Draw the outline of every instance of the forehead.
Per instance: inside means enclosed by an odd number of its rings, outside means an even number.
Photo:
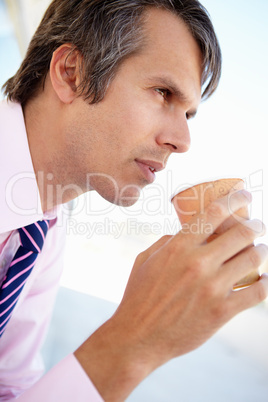
[[[138,53],[126,60],[123,64],[125,71],[131,71],[146,85],[158,85],[162,82],[170,82],[174,88],[176,88],[193,104],[197,107],[200,103],[201,95],[202,60],[202,53],[196,41],[187,26],[181,18],[167,10],[155,8],[150,8],[144,13],[143,28],[143,45]]]
[[[187,70],[190,72],[195,71],[197,76],[200,76],[200,86],[203,60],[201,51],[196,41],[192,35],[188,27],[180,17],[164,9],[151,8],[145,12],[144,19],[144,45],[140,54],[141,58],[144,57],[143,62],[147,56],[149,63],[149,59],[157,61],[156,66],[165,70],[171,69],[175,72],[180,68]]]

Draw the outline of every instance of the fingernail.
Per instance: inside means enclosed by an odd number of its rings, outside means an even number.
[[[268,298],[268,273],[263,273],[261,276],[260,280],[264,287],[265,287],[266,293],[266,298],[264,300]]]
[[[248,227],[254,231],[260,236],[264,235],[266,231],[266,230],[265,226],[263,222],[257,219],[252,219],[254,220],[247,221],[243,224]]]
[[[242,189],[244,190],[241,190],[241,194],[243,194],[249,202],[252,202],[252,197],[251,193],[246,190]]]
[[[261,255],[263,261],[265,261],[267,259],[268,255],[268,246],[265,244],[260,244],[256,245],[256,247]]]

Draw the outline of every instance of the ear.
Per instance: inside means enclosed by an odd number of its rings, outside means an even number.
[[[77,88],[80,82],[80,75],[81,55],[79,51],[75,49],[73,51],[73,46],[67,43],[62,45],[54,51],[51,61],[50,66],[50,77],[53,88],[59,98],[62,102],[67,104],[71,103],[77,96]]]

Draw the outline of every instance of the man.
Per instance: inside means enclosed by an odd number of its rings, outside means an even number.
[[[252,221],[237,224],[216,240],[207,244],[208,233],[181,232],[174,236],[165,236],[137,257],[122,301],[114,315],[69,356],[34,385],[40,365],[35,357],[41,344],[50,314],[61,268],[59,264],[64,229],[56,220],[58,206],[89,190],[94,190],[111,202],[121,205],[131,205],[138,199],[140,189],[154,180],[156,172],[164,168],[171,153],[185,152],[189,148],[190,138],[187,122],[196,112],[201,99],[210,96],[217,87],[220,73],[220,51],[210,20],[199,2],[194,0],[55,0],[50,6],[31,43],[25,59],[16,75],[5,84],[5,92],[9,100],[1,105],[1,156],[5,170],[2,188],[7,194],[2,206],[1,245],[3,278],[11,268],[14,255],[19,246],[18,228],[47,218],[49,227],[43,248],[10,316],[0,339],[2,400],[21,395],[18,401],[58,401],[89,400],[122,401],[152,371],[169,360],[197,348],[237,313],[265,299],[268,292],[268,279],[265,275],[255,284],[241,292],[232,292],[234,283],[261,264],[267,256],[266,245],[251,246],[254,239],[261,234],[257,227],[260,222]],[[250,204],[250,194],[241,190],[233,195],[231,208],[226,197],[215,202],[200,216],[193,218],[189,227],[201,218],[214,229],[230,217],[230,212]]]

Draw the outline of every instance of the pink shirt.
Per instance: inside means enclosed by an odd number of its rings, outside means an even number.
[[[57,223],[49,231],[42,252],[38,257],[35,266],[22,291],[11,318],[4,333],[0,339],[0,401],[12,400],[19,395],[18,401],[23,402],[63,401],[65,402],[102,401],[101,397],[73,354],[68,356],[40,379],[44,369],[42,359],[39,352],[44,340],[49,324],[63,266],[63,251],[65,239],[65,231],[64,218],[58,215]],[[1,213],[0,226],[0,285],[19,244],[18,233],[16,229],[44,218],[52,218],[56,216],[57,211],[51,211],[45,214],[43,213],[29,149],[22,110],[20,105],[15,103],[3,101],[0,104],[0,209]]]

